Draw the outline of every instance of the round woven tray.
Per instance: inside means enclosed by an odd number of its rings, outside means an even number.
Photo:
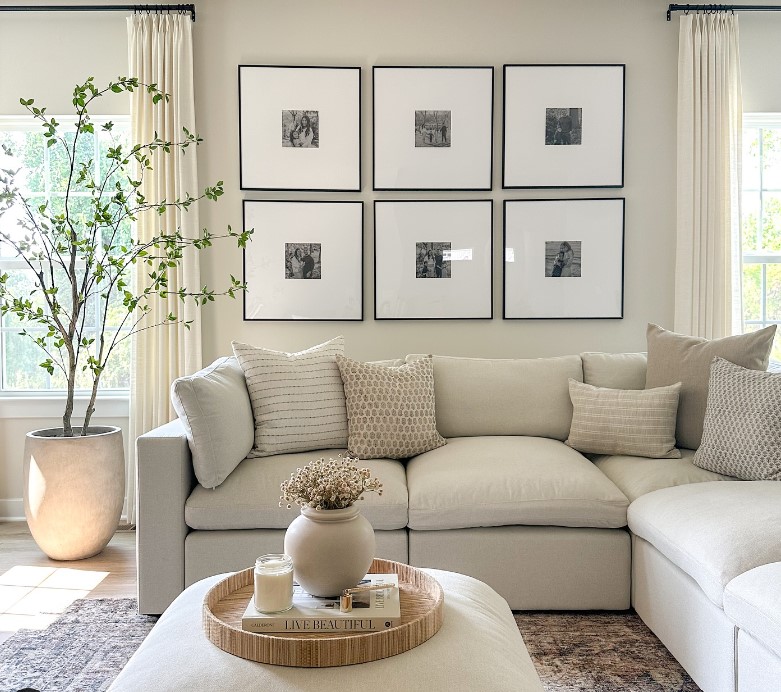
[[[416,647],[437,633],[443,622],[444,593],[440,585],[433,577],[408,565],[391,561],[374,559],[369,573],[382,574],[398,574],[401,610],[401,626],[366,634],[362,632],[333,634],[322,633],[268,634],[246,632],[241,627],[241,618],[253,593],[254,572],[252,568],[238,572],[216,583],[205,595],[203,606],[203,627],[208,639],[221,649],[233,655],[257,662],[294,667],[325,667],[358,664],[392,656]]]

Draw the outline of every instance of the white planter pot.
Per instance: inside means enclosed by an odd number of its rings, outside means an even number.
[[[301,507],[301,514],[288,526],[284,541],[284,551],[292,558],[295,580],[311,595],[323,597],[339,596],[344,589],[355,586],[367,573],[374,557],[376,545],[374,531],[370,524],[354,505],[343,509],[327,510],[316,510],[306,507]]]
[[[33,537],[42,551],[54,560],[76,560],[90,557],[102,551],[111,538],[118,524],[123,503],[125,479],[124,452],[121,429],[116,427],[90,426],[87,436],[80,436],[81,429],[74,427],[74,437],[62,437],[62,428],[41,429],[27,433],[24,456],[24,505],[26,518]]]

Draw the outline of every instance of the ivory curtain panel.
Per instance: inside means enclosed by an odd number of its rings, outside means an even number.
[[[189,301],[183,304],[174,293],[182,286],[196,291],[201,285],[197,252],[189,247],[179,268],[169,274],[171,297],[150,302],[151,310],[146,319],[148,325],[162,323],[169,311],[193,322],[189,331],[180,324],[142,331],[132,337],[131,387],[127,481],[128,522],[135,523],[135,439],[140,435],[174,418],[169,389],[174,379],[198,371],[202,367],[200,309]],[[189,14],[137,14],[128,18],[129,74],[145,84],[155,83],[171,100],[154,105],[141,89],[131,95],[131,126],[133,143],[147,143],[157,135],[164,140],[181,141],[183,126],[195,133],[192,42],[192,24]],[[185,155],[178,152],[168,155],[158,150],[150,153],[153,170],[145,173],[141,191],[150,201],[171,200],[198,193],[196,147],[189,147]],[[148,214],[139,216],[136,231],[139,241],[147,240],[161,232],[172,233],[178,228],[185,237],[196,237],[200,230],[197,203],[185,212],[170,208],[162,215]],[[133,278],[135,292],[141,292],[149,280],[143,266],[139,264]]]
[[[709,338],[717,338],[742,332],[740,204],[740,179],[742,112],[738,17],[731,12],[680,16],[678,84],[677,145],[677,236],[674,331]]]

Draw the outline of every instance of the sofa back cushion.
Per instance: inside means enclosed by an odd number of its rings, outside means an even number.
[[[179,378],[171,385],[171,397],[174,408],[184,427],[192,456],[194,472],[200,484],[206,488],[214,488],[220,485],[248,454],[252,448],[254,437],[253,415],[243,370],[235,357],[223,357],[193,375]]]
[[[645,389],[647,362],[647,355],[643,353],[617,353],[583,352],[581,356],[583,367],[583,382],[596,387],[629,390],[640,390]]]
[[[488,359],[442,356],[433,356],[436,417],[438,432],[445,437],[520,435],[543,437],[564,441],[569,434],[573,409],[569,394],[568,378],[582,381],[583,377],[580,355],[534,359]],[[410,355],[407,362],[424,356]]]

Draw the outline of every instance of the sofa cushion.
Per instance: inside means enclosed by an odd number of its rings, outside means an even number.
[[[686,336],[668,331],[654,324],[649,324],[647,330],[648,359],[646,389],[682,382],[682,386],[678,411],[676,433],[677,446],[695,450],[700,445],[706,408],[709,375],[711,363],[715,357],[721,357],[741,366],[757,370],[766,370],[776,329],[775,325],[752,333],[712,340],[696,337]]]
[[[710,481],[735,480],[735,478],[707,471],[696,466],[692,462],[695,451],[682,449],[680,459],[656,459],[643,457],[620,455],[598,455],[591,457],[594,465],[613,482],[631,502],[646,494],[663,488]]]
[[[532,359],[487,359],[438,356],[433,358],[437,427],[444,437],[519,435],[547,437],[564,441],[568,435],[572,417],[572,406],[569,395],[568,379],[583,380],[580,356]],[[423,356],[409,355],[408,362]]]
[[[583,368],[583,381],[594,386],[621,389],[641,390],[645,388],[647,361],[647,355],[643,353],[617,353],[583,352],[581,356]]]
[[[781,561],[757,567],[736,577],[727,584],[724,593],[724,611],[738,627],[762,643],[781,658]]]
[[[396,368],[379,364],[363,363],[338,355],[336,361],[343,382],[348,414],[348,448],[352,454],[363,459],[385,458],[404,459],[446,444],[436,427],[433,370],[430,356]]]
[[[235,357],[224,357],[192,375],[179,378],[171,384],[171,398],[173,406],[184,427],[191,453],[194,472],[200,484],[208,488],[213,488],[221,484],[242,460],[246,457],[253,445],[253,416],[244,374]]]
[[[628,521],[631,531],[651,544],[669,560],[696,581],[705,594],[718,606],[722,607],[724,588],[733,578],[758,566],[781,560],[781,483],[770,481],[725,481],[721,482],[697,483],[658,490],[638,498],[629,506]]]
[[[232,342],[233,349],[245,374],[255,420],[255,444],[249,456],[256,457],[303,451],[345,447],[347,443],[347,415],[342,381],[334,357],[344,352],[344,338],[340,336],[327,342],[296,353],[289,353],[251,346],[238,342]]]
[[[566,444],[582,452],[606,454],[621,454],[657,458],[680,458],[680,453],[675,447],[675,429],[680,383],[666,387],[644,390],[628,390],[599,387],[569,379],[570,395],[574,409],[571,429]]]
[[[185,503],[185,522],[193,529],[213,530],[274,528],[285,529],[298,514],[298,508],[279,508],[281,482],[290,478],[291,473],[319,456],[334,457],[347,450],[328,450],[278,455],[261,459],[253,458],[245,459],[218,488],[211,491],[197,485]],[[361,511],[377,530],[390,530],[404,528],[407,523],[407,491],[404,467],[399,461],[376,459],[360,464],[369,468],[373,476],[377,476],[383,484],[382,497],[375,493],[366,493],[360,504]]]
[[[534,437],[466,437],[449,439],[446,446],[412,458],[407,465],[407,479],[409,494],[409,528],[421,530],[432,530],[511,525],[542,525],[576,527],[618,528],[625,525],[628,501],[618,489],[582,455],[556,440]]]
[[[717,357],[711,367],[707,404],[702,443],[695,455],[694,464],[710,471],[731,474],[745,480],[781,480],[781,375],[746,369]]]

